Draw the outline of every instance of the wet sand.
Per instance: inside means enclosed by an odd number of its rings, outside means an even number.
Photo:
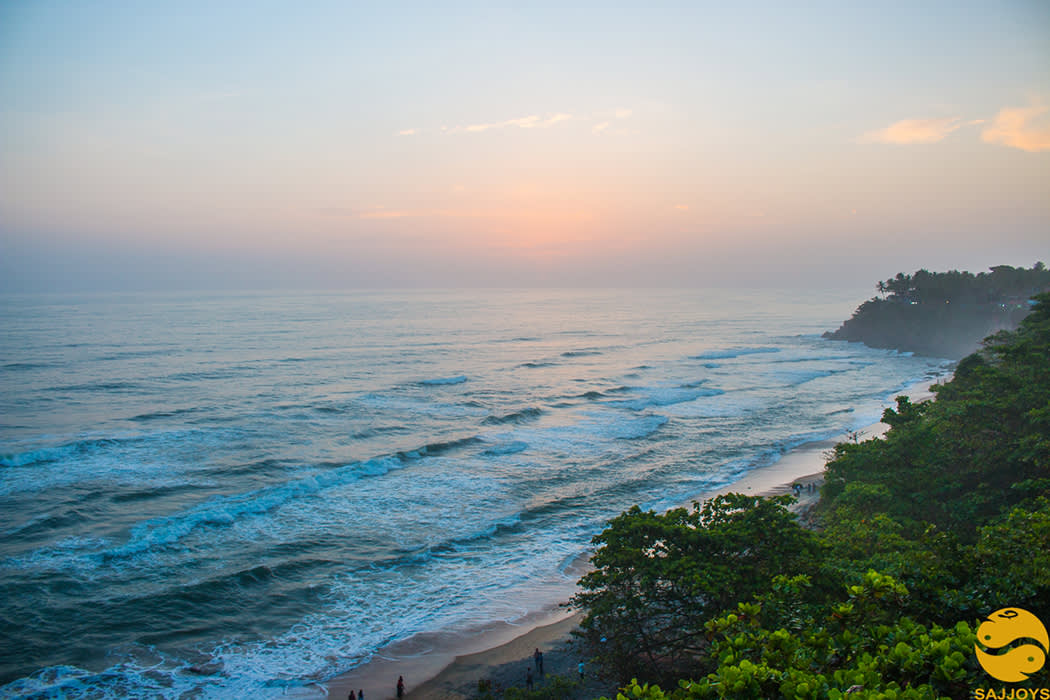
[[[405,676],[407,698],[414,700],[458,700],[473,697],[482,678],[503,687],[524,686],[526,669],[532,666],[532,654],[537,647],[544,653],[545,673],[578,678],[577,663],[583,659],[573,647],[571,634],[581,616],[565,610],[552,610],[531,620],[522,620],[518,624],[496,623],[489,629],[479,631],[475,639],[449,637],[441,649],[413,649],[408,642],[385,649],[376,659],[325,684],[330,698],[345,699],[351,690],[365,689],[366,700],[384,700],[395,697],[397,676]],[[767,496],[791,493],[793,484],[814,485],[813,489],[804,488],[793,510],[802,511],[818,501],[825,457],[837,441],[826,441],[797,448],[773,465],[749,473],[733,484],[698,497],[701,501],[720,493],[737,492]],[[578,698],[615,697],[615,688],[588,674],[576,693]],[[586,569],[582,561],[580,575]]]
[[[412,699],[459,700],[472,697],[478,690],[478,681],[484,679],[496,687],[525,686],[526,672],[532,668],[536,687],[548,682],[539,676],[532,656],[537,648],[543,653],[544,673],[578,679],[577,663],[582,659],[573,646],[571,633],[583,615],[577,614],[556,623],[536,628],[518,638],[498,647],[458,658],[438,675],[410,691],[406,696]],[[598,679],[591,677],[581,684],[579,697],[596,697],[606,691]]]
[[[578,678],[577,663],[583,660],[573,646],[572,631],[577,625],[581,615],[555,608],[511,624],[496,623],[470,637],[449,637],[448,643],[425,650],[410,648],[411,641],[385,649],[376,659],[322,685],[330,697],[342,700],[353,690],[364,689],[366,700],[383,700],[396,697],[395,689],[398,676],[404,676],[407,690],[406,697],[415,700],[460,700],[477,694],[479,680],[486,679],[502,687],[516,686],[524,687],[526,670],[532,666],[532,654],[537,647],[544,653],[545,673]],[[752,470],[725,487],[698,495],[694,500],[702,501],[720,494],[732,492],[767,496],[794,493],[793,484],[804,486],[792,510],[802,513],[818,501],[824,468],[836,444],[848,440],[851,434],[844,433],[832,439],[804,444],[790,451],[773,464]],[[615,697],[616,688],[587,673],[576,694],[577,698]],[[854,433],[863,440],[882,436],[890,426],[877,422]],[[915,402],[931,398],[930,383],[923,383],[903,392]],[[585,570],[587,557],[582,557],[579,568],[581,576]]]
[[[526,670],[533,666],[534,676],[538,679],[533,663],[533,653],[538,647],[544,655],[544,673],[559,675],[578,681],[575,698],[590,699],[602,696],[615,697],[616,687],[589,673],[585,663],[585,677],[580,681],[577,665],[584,657],[573,643],[572,632],[583,615],[578,613],[559,622],[539,627],[501,646],[457,658],[439,674],[406,694],[411,700],[462,700],[475,696],[480,678],[505,688],[512,686],[524,687]],[[823,479],[822,473],[816,472],[775,486],[759,495],[768,496],[791,492],[793,484],[798,483],[803,486],[803,493],[792,509],[804,510],[816,503],[819,498],[819,485]],[[537,680],[536,687],[540,687],[543,681]],[[812,491],[807,488],[811,483],[814,487]]]

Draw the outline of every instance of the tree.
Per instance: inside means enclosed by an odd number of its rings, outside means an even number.
[[[610,641],[601,659],[623,679],[636,676],[619,697],[652,700],[728,697],[855,698],[959,698],[988,677],[973,660],[976,622],[1000,607],[1021,606],[1045,616],[1050,590],[1050,294],[1043,294],[1015,332],[998,333],[958,365],[953,380],[937,388],[937,401],[914,403],[902,398],[883,415],[890,429],[883,438],[838,445],[828,466],[821,501],[813,517],[818,533],[796,533],[797,523],[771,504],[740,496],[661,516],[634,509],[602,534],[593,572],[579,601],[589,606],[585,632]],[[1005,285],[1030,284],[1032,275],[1046,271],[1003,268],[985,276]],[[1025,689],[1047,687],[1050,667],[1015,687]],[[912,305],[880,303],[906,311]]]
[[[847,587],[847,596],[830,602],[801,633],[768,627],[760,622],[761,605],[741,604],[738,609],[707,624],[714,639],[710,651],[722,660],[717,670],[696,681],[681,681],[672,693],[633,681],[618,696],[618,700],[697,700],[709,698],[780,698],[845,700],[849,698],[932,700],[945,697],[966,697],[970,689],[982,681],[983,674],[969,662],[976,637],[973,628],[963,620],[950,627],[924,626],[901,614],[908,591],[891,577],[869,570],[858,584]]]
[[[765,498],[730,493],[686,509],[677,508],[661,515],[635,507],[613,520],[593,541],[600,546],[592,559],[595,569],[580,580],[581,590],[570,604],[587,612],[580,630],[598,662],[622,682],[634,677],[663,682],[704,669],[703,653],[707,638],[705,622],[732,604],[767,588],[774,575],[802,571],[815,552],[814,535],[801,527],[786,506],[793,500],[788,496]]]

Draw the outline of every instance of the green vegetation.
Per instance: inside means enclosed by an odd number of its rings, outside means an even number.
[[[731,697],[842,698],[961,698],[980,688],[1003,688],[980,668],[975,657],[976,628],[984,617],[1003,607],[1022,607],[1050,623],[1050,294],[1043,294],[1017,330],[990,338],[982,351],[959,362],[954,379],[937,390],[937,400],[913,404],[901,396],[883,418],[891,427],[885,438],[837,445],[811,529],[803,529],[786,507],[790,499],[731,495],[661,515],[635,508],[614,519],[595,541],[600,547],[573,603],[587,613],[580,634],[598,664],[624,687],[620,697],[654,700]],[[1050,687],[1050,669],[1045,668],[1011,689]]]
[[[704,671],[702,650],[707,646],[706,621],[740,600],[762,591],[775,574],[806,567],[815,552],[814,533],[803,529],[785,506],[792,501],[788,496],[769,499],[732,494],[718,497],[690,510],[676,509],[662,515],[634,508],[618,517],[594,541],[601,546],[591,561],[596,569],[582,578],[574,604],[589,611],[580,628],[601,665],[617,669],[619,678],[641,677],[665,682],[683,673],[692,674]]]
[[[1040,261],[1030,269],[999,266],[978,274],[955,271],[932,273],[924,269],[909,275],[899,273],[893,278],[877,283],[877,290],[884,298],[876,297],[862,304],[838,330],[824,335],[831,339],[862,342],[872,347],[889,348],[929,355],[957,359],[977,349],[982,339],[998,331],[1014,329],[1030,310],[1029,300],[1037,294],[1050,290],[1050,273]]]
[[[1016,304],[1023,303],[1050,286],[1050,273],[1042,262],[1038,262],[1031,269],[1017,268],[1006,265],[992,267],[989,272],[982,272],[975,275],[968,272],[951,271],[944,273],[931,273],[923,268],[912,275],[898,274],[893,278],[877,284],[878,291],[886,295],[887,301],[926,304],[939,304],[947,301],[960,304]]]

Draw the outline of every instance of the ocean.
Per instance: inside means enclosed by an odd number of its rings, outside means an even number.
[[[682,290],[486,290],[478,291],[6,296],[0,303],[0,697],[267,697],[302,691],[360,665],[390,644],[444,632],[466,632],[496,620],[516,621],[564,601],[573,591],[573,566],[608,519],[633,505],[662,510],[774,461],[795,447],[873,423],[897,391],[950,371],[949,362],[821,339],[864,301],[846,293]]]

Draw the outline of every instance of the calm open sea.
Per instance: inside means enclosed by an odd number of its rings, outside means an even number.
[[[761,292],[500,290],[307,294],[29,296],[0,298],[0,685],[3,696],[121,697],[144,696],[266,697],[347,671],[393,641],[522,617],[568,597],[574,580],[566,571],[608,519],[634,504],[659,509],[685,501],[797,446],[873,422],[895,390],[946,371],[948,363],[820,339],[862,300],[842,295]]]

